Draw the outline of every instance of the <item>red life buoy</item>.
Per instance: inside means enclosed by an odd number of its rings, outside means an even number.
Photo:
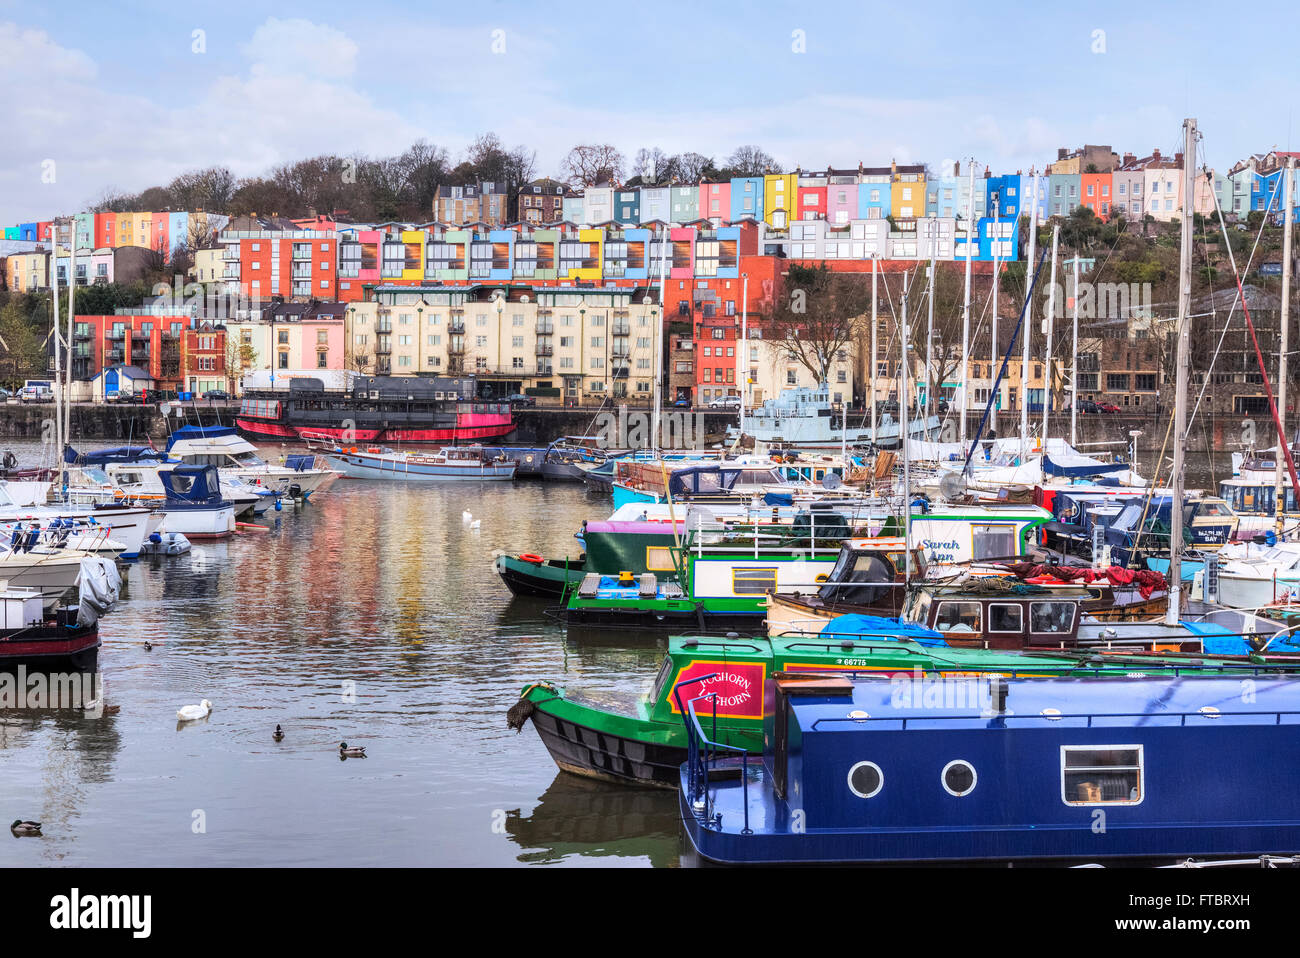
[[[533,554],[521,554],[519,560],[541,565],[544,561],[543,557]]]

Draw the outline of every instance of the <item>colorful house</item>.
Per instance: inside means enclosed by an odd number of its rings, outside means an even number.
[[[895,219],[925,216],[927,184],[925,167],[921,165],[899,166],[895,163],[891,163],[891,212]]]
[[[764,195],[765,176],[733,178],[730,182],[730,214],[727,218],[730,223],[748,218],[758,221],[766,219]],[[713,218],[712,201],[710,197],[708,214],[701,213],[702,218]]]
[[[798,199],[798,174],[769,174],[764,177],[763,191],[764,211],[763,219],[774,229],[784,230],[795,217]]]

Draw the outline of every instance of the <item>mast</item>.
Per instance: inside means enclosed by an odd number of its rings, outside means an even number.
[[[1078,386],[1078,333],[1079,311],[1079,259],[1077,249],[1072,259],[1073,267],[1073,306],[1072,310],[1073,326],[1072,360],[1071,369],[1071,447],[1077,447]]]
[[[997,438],[997,417],[999,396],[994,392],[998,387],[998,379],[994,370],[998,368],[999,357],[998,334],[998,305],[1000,285],[1000,224],[999,209],[1001,201],[1001,192],[995,192],[992,248],[994,269],[993,274],[993,294],[991,330],[990,374],[991,388],[990,399],[992,404],[989,419],[990,431],[993,437]]]
[[[1047,311],[1045,343],[1045,381],[1042,424],[1042,435],[1045,455],[1049,432],[1049,417],[1052,395],[1052,340],[1054,328],[1054,319],[1059,228],[1059,222],[1053,227],[1051,278]]]
[[[651,438],[651,448],[652,456],[657,455],[660,439],[660,417],[662,400],[663,358],[663,330],[667,323],[665,300],[666,270],[666,233],[661,228],[661,257],[659,302],[661,315],[657,335],[658,366],[656,374],[652,415]],[[694,339],[694,330],[691,335]]]
[[[50,265],[52,296],[52,331],[54,354],[55,382],[54,380],[56,464],[62,461],[64,439],[63,435],[62,396],[62,373],[59,298],[59,286],[57,266],[58,234],[58,220],[52,227],[52,249]]]
[[[974,161],[972,157],[970,164],[969,175],[970,184],[967,207],[967,232],[964,286],[963,325],[961,371],[961,396],[959,409],[960,419],[960,440],[963,456],[966,452],[969,375],[971,285],[972,265],[972,250],[977,232],[974,214],[974,196],[975,190]]]
[[[877,367],[877,294],[878,286],[877,255],[872,253],[872,296],[871,319],[871,351],[869,375],[870,392],[868,399],[870,404],[872,431],[872,444],[878,443],[877,426],[877,408],[875,382]]]
[[[909,329],[908,314],[909,276],[904,272],[901,306],[901,336],[902,348],[900,371],[900,439],[903,458],[903,483],[905,576],[904,591],[908,586],[911,562],[910,545],[911,510],[910,503],[910,466],[909,443],[908,390],[907,386],[910,375],[908,368]]]
[[[1281,426],[1279,443],[1289,443],[1290,437],[1286,429],[1289,330],[1290,326],[1290,292],[1292,261],[1292,240],[1294,155],[1287,158],[1284,174],[1285,178],[1284,195],[1283,274],[1282,280],[1279,361],[1279,382],[1277,410]],[[1275,480],[1275,507],[1277,535],[1282,536],[1286,490],[1283,483],[1283,454],[1281,449],[1276,457]]]
[[[748,376],[747,305],[747,273],[742,275],[742,324],[741,347],[738,351],[736,372],[740,394],[739,423],[739,436],[743,438],[745,426],[745,410],[749,385]]]
[[[1183,550],[1183,534],[1184,462],[1187,426],[1187,390],[1189,361],[1192,245],[1196,125],[1194,117],[1184,120],[1184,194],[1180,257],[1174,434],[1170,523],[1170,559],[1166,624],[1176,626],[1179,620],[1181,592],[1181,557]]]
[[[63,441],[66,445],[70,442],[71,410],[71,388],[73,359],[72,354],[75,300],[76,230],[76,220],[72,219],[70,231],[71,235],[67,314],[67,332],[66,339],[68,354],[65,372],[66,384],[63,407],[64,420]],[[60,461],[62,461],[63,447],[59,451]]]
[[[1028,434],[1029,428],[1028,405],[1028,389],[1029,367],[1031,352],[1033,306],[1031,295],[1031,284],[1028,277],[1028,267],[1033,265],[1036,246],[1038,195],[1038,178],[1031,169],[1033,184],[1032,202],[1030,218],[1028,255],[1026,261],[1026,297],[1024,331],[1022,342],[1022,351],[1020,411],[1020,458],[1022,465],[1028,451]]]
[[[934,301],[936,285],[936,257],[937,237],[931,236],[932,252],[929,270],[929,276],[927,334],[925,355],[926,369],[924,380],[925,384],[925,401],[924,420],[928,425],[928,421],[935,407],[932,396],[936,384],[931,381],[934,374],[932,359],[932,354],[934,331]]]

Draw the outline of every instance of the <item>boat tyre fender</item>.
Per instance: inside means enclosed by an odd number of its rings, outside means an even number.
[[[535,554],[520,554],[518,558],[522,561],[540,565],[544,562],[543,557]]]
[[[534,684],[524,691],[520,699],[507,712],[507,728],[514,729],[518,734],[537,709],[537,704],[528,698],[532,691],[537,688],[543,688],[554,692],[554,687],[549,683],[544,682]],[[550,697],[542,700],[544,702],[559,698],[559,694],[552,694]]]

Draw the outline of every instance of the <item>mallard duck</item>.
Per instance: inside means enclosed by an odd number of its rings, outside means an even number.
[[[273,740],[278,742],[284,738],[284,734],[279,724],[277,724],[274,731],[273,736]]]
[[[183,721],[192,721],[208,717],[211,710],[211,704],[209,700],[203,699],[199,705],[188,705],[183,707],[177,711],[178,720]]]
[[[365,752],[365,747],[349,747],[345,741],[340,743],[339,752],[341,756],[349,757],[362,758],[366,757]]]
[[[145,640],[143,644],[145,651],[151,651],[153,647],[149,640]]]
[[[11,826],[11,832],[16,836],[28,836],[41,835],[41,823],[16,819]]]

